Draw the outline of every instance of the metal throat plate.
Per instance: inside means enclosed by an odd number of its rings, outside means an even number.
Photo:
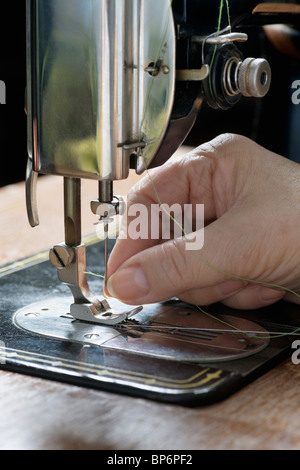
[[[199,363],[222,362],[245,358],[262,351],[269,343],[269,336],[267,331],[262,327],[248,320],[228,315],[211,317],[197,310],[193,307],[174,300],[161,304],[153,304],[145,307],[131,320],[112,327],[89,323],[74,319],[69,312],[72,299],[68,297],[64,298],[53,297],[43,301],[31,304],[17,311],[14,317],[15,324],[28,332],[42,336],[81,344],[98,346],[108,351],[114,350],[156,358],[182,362]],[[110,306],[119,310],[122,305],[118,301],[110,299]],[[129,309],[124,304],[123,309]]]

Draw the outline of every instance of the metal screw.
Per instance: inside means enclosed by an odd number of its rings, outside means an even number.
[[[49,256],[52,265],[59,269],[65,268],[66,267],[71,264],[74,258],[74,252],[71,247],[61,244],[63,245],[57,245],[53,247],[50,251]]]
[[[91,339],[99,337],[99,334],[86,334],[85,333],[84,338]]]
[[[164,74],[166,75],[170,73],[170,69],[168,65],[163,65],[161,69],[162,69],[163,74]]]
[[[170,67],[166,64],[164,64],[160,61],[156,62],[158,63],[152,62],[144,69],[144,70],[152,76],[154,77],[158,76],[160,72],[161,72],[166,75],[170,73]]]

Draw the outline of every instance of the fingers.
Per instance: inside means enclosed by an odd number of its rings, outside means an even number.
[[[230,251],[226,245],[233,238],[230,228],[227,232],[228,240],[220,230],[211,224],[206,230],[207,240],[202,250],[196,251],[187,250],[188,241],[184,238],[176,239],[162,244],[156,245],[136,254],[125,261],[109,278],[107,285],[108,294],[126,303],[134,305],[142,303],[150,303],[162,301],[188,291],[198,289],[200,284],[202,288],[208,288],[228,281],[228,277],[220,270],[215,269],[211,266],[230,266],[229,256]],[[221,291],[214,296],[217,301],[222,296]],[[220,249],[216,254],[215,246]]]
[[[126,214],[123,218],[120,235],[110,256],[108,268],[108,276],[113,273],[129,258],[166,240],[156,235],[161,231],[162,219],[170,228],[170,238],[173,238],[173,231],[177,232],[177,236],[181,236],[185,232],[179,229],[184,227],[185,216],[184,209],[187,204],[194,209],[191,225],[195,225],[195,208],[198,204],[205,208],[203,223],[207,223],[216,218],[215,207],[212,189],[212,162],[208,159],[202,158],[197,155],[190,154],[181,159],[173,160],[159,170],[154,170],[150,176],[146,175],[139,184],[131,189],[127,201]],[[177,224],[172,221],[170,214],[177,220]],[[173,214],[177,211],[177,216]]]
[[[227,211],[235,202],[236,197],[242,190],[245,194],[246,185],[244,175],[246,175],[246,183],[250,179],[247,167],[251,162],[251,158],[243,158],[242,167],[244,172],[238,172],[236,158],[240,153],[244,156],[249,153],[259,154],[259,147],[248,139],[232,135],[223,135],[206,144],[199,147],[185,156],[170,161],[162,167],[148,173],[129,193],[127,203],[127,216],[119,238],[111,254],[108,267],[108,276],[112,275],[125,261],[136,254],[152,247],[164,241],[155,239],[151,235],[150,230],[152,222],[149,215],[153,206],[162,203],[168,206],[179,205],[183,209],[185,204],[201,204],[204,208],[204,222],[206,226]],[[135,216],[142,220],[139,209],[142,215],[146,211],[142,218],[148,225],[148,237],[133,237],[128,233]]]
[[[176,160],[151,173],[151,179],[147,175],[140,185],[130,193],[128,205],[129,209],[136,203],[141,203],[147,210],[152,204],[160,202],[171,204],[178,202],[183,205],[192,201],[201,202],[205,207],[205,242],[202,250],[190,251],[187,247],[186,237],[165,241],[150,236],[136,239],[129,236],[118,240],[109,261],[107,294],[129,304],[136,305],[163,301],[175,296],[187,302],[205,305],[221,301],[232,307],[242,309],[253,309],[272,304],[284,296],[284,292],[257,285],[250,282],[248,286],[242,279],[267,279],[267,273],[271,270],[269,265],[271,258],[273,264],[272,273],[282,279],[282,254],[285,250],[276,250],[278,241],[282,240],[282,216],[277,225],[273,223],[272,238],[266,236],[266,229],[271,226],[274,203],[276,192],[272,183],[268,184],[271,177],[277,181],[278,173],[269,166],[277,161],[277,169],[282,174],[283,163],[247,139],[231,137],[224,141],[217,139],[188,156],[186,160]],[[282,213],[287,213],[284,203]],[[242,155],[242,161],[236,154]],[[229,273],[235,273],[230,279]]]
[[[154,205],[158,206],[162,203],[170,208],[178,204],[183,209],[185,204],[201,204],[205,207],[204,219],[205,225],[216,219],[216,209],[213,188],[213,178],[215,163],[213,157],[218,152],[210,146],[204,146],[199,148],[181,158],[173,159],[162,167],[147,173],[139,183],[133,187],[128,196],[126,217],[123,217],[121,232],[109,259],[108,272],[109,276],[115,272],[125,261],[136,254],[159,244],[162,241],[152,237],[150,232],[152,223],[150,219],[151,209]],[[129,232],[131,224],[136,216],[148,225],[148,236],[132,237]]]
[[[285,294],[284,290],[277,290],[255,284],[250,284],[244,289],[239,292],[234,294],[223,301],[224,304],[229,307],[242,310],[251,310],[265,307],[271,305],[284,298]]]
[[[151,303],[161,301],[199,287],[203,289],[229,281],[221,272],[210,268],[202,259],[214,266],[228,268],[231,264],[228,256],[232,249],[228,249],[236,233],[237,220],[232,220],[230,215],[222,219],[222,212],[228,210],[227,196],[232,199],[232,189],[237,182],[233,180],[232,175],[235,170],[234,152],[230,150],[235,140],[233,138],[222,144],[220,138],[198,149],[185,158],[172,161],[163,167],[151,173],[151,178],[147,175],[137,187],[133,188],[129,196],[128,205],[129,211],[137,202],[147,209],[154,203],[162,202],[170,205],[178,202],[183,205],[192,201],[203,204],[205,209],[205,245],[200,255],[187,249],[185,238],[170,240],[164,243],[149,236],[144,239],[119,238],[109,260],[108,273],[107,294],[129,304]],[[223,294],[216,288],[214,296],[215,301],[226,297],[227,293]],[[221,163],[228,153],[231,156],[223,168]],[[230,189],[224,193],[222,188],[226,186]]]
[[[230,279],[211,287],[206,288],[198,289],[180,294],[180,300],[190,304],[202,306],[206,305],[210,305],[214,303],[222,302],[227,299],[243,291],[248,284],[246,281],[233,279]]]
[[[228,280],[221,284],[205,289],[198,289],[181,294],[180,299],[185,302],[190,304],[202,306],[220,302],[229,307],[240,310],[253,310],[269,306],[286,297],[284,290],[277,290],[240,280]]]

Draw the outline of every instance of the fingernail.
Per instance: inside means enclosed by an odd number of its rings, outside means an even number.
[[[111,298],[111,296],[108,291],[107,288],[107,286],[103,286],[103,294],[104,298],[109,299]]]
[[[262,288],[261,288],[259,293],[262,300],[266,302],[270,302],[278,300],[283,297],[284,293],[283,291],[273,289],[266,287]]]
[[[145,296],[150,291],[150,286],[148,281],[143,270],[139,267],[135,268],[121,269],[115,272],[109,279],[107,283],[107,291],[111,296],[120,300],[133,300]]]

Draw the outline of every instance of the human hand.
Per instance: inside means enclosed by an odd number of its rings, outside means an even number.
[[[186,237],[167,240],[133,240],[127,237],[118,239],[109,260],[107,290],[109,295],[131,305],[159,302],[176,296],[186,302],[201,305],[206,305],[221,301],[228,306],[241,309],[253,309],[272,304],[282,298],[300,304],[299,297],[290,291],[300,293],[300,165],[266,150],[247,138],[225,134],[194,150],[186,156],[171,160],[162,167],[151,171],[151,180],[147,174],[130,192],[128,198],[128,207],[138,203],[149,207],[158,203],[153,184],[161,200],[170,206],[175,203],[186,204],[205,204],[205,235],[203,248],[197,252],[186,250]]]

